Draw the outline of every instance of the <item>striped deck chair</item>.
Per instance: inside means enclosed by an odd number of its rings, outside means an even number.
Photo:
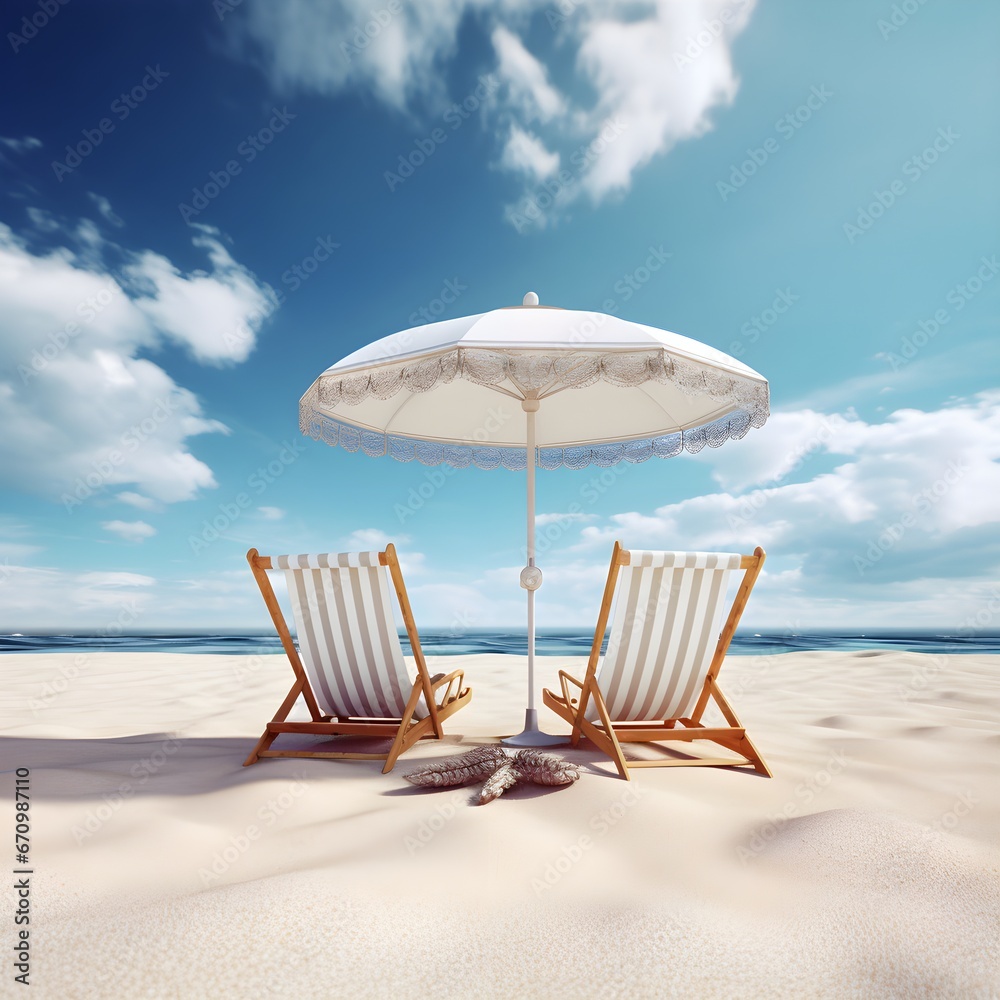
[[[586,674],[582,682],[560,669],[561,695],[544,689],[543,702],[571,725],[573,746],[585,735],[613,760],[621,777],[629,780],[629,768],[678,765],[751,766],[758,774],[772,775],[719,688],[716,677],[766,556],[759,546],[751,557],[725,553],[626,551],[616,542]],[[665,756],[655,760],[625,760],[622,742],[682,741],[688,751],[693,740],[709,740],[739,756],[727,757]],[[729,725],[706,727],[701,721],[710,697]],[[723,626],[728,584],[732,571],[745,571]],[[616,592],[615,612],[606,655],[601,660],[600,649]]]
[[[390,772],[400,754],[422,738],[443,736],[442,722],[471,701],[471,690],[463,687],[465,673],[458,669],[446,675],[429,676],[393,544],[381,552],[264,557],[252,548],[246,556],[296,677],[294,684],[243,766],[249,766],[262,757],[297,757],[384,760],[383,774]],[[393,738],[388,754],[272,749],[271,744],[282,733]],[[266,572],[271,569],[284,570],[298,639],[297,650]],[[408,671],[394,622],[388,586],[390,576],[412,648],[416,671]],[[312,719],[308,722],[287,722],[285,718],[301,695]]]

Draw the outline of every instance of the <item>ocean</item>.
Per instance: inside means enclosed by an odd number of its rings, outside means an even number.
[[[0,635],[0,653],[124,651],[267,655],[281,653],[280,642],[274,633],[229,634],[165,632],[154,634],[97,635],[93,634]],[[737,634],[729,648],[732,655],[767,655],[806,650],[887,650],[926,653],[1000,653],[1000,633],[963,635],[929,631],[874,631],[862,632],[791,634],[787,633]],[[458,655],[482,653],[525,654],[527,650],[526,630],[476,630],[421,631],[421,645],[426,655]],[[546,629],[536,634],[536,653],[542,656],[583,656],[589,653],[594,634],[576,630]],[[405,654],[412,652],[404,632],[400,635]]]

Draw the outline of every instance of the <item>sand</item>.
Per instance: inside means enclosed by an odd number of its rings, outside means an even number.
[[[582,765],[582,779],[565,789],[521,788],[486,806],[472,805],[473,789],[423,792],[401,777],[416,764],[519,729],[523,715],[524,658],[494,655],[435,658],[431,670],[464,668],[475,693],[472,704],[450,721],[447,741],[420,743],[385,777],[376,762],[265,760],[247,769],[241,762],[288,687],[292,674],[283,658],[129,653],[0,656],[0,739],[7,821],[13,827],[13,768],[30,768],[31,996],[48,998],[309,996],[367,998],[409,995],[468,998],[993,997],[1000,995],[1000,899],[997,780],[1000,769],[1000,656],[814,652],[728,659],[720,680],[775,777],[714,768],[642,769],[626,784],[588,744],[565,754]],[[2,995],[19,996],[12,960],[15,925],[4,917]],[[558,667],[583,668],[579,658],[541,658],[541,680],[552,685]],[[542,709],[543,726],[565,732],[559,720]]]

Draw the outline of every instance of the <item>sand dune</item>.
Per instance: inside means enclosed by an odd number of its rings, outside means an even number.
[[[3,770],[31,768],[32,986],[40,997],[383,997],[420,991],[446,998],[509,997],[994,997],[1000,994],[1000,894],[996,776],[1000,769],[1000,657],[821,653],[729,658],[721,677],[727,692],[775,774],[774,780],[724,769],[643,769],[625,784],[588,744],[565,753],[584,768],[580,782],[564,789],[521,788],[484,807],[471,805],[473,789],[421,791],[401,779],[408,767],[521,727],[524,658],[503,656],[440,658],[431,670],[463,664],[476,694],[444,742],[420,744],[386,777],[375,762],[270,760],[242,769],[244,755],[286,690],[291,674],[282,658],[161,654],[15,655],[0,657]],[[557,668],[581,662],[559,657],[540,660],[542,682],[552,683]],[[543,711],[543,725],[560,732],[560,722]]]

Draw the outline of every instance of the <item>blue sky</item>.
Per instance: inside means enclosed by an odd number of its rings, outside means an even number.
[[[321,370],[367,342],[419,322],[515,304],[531,288],[548,304],[607,311],[694,337],[735,355],[770,378],[773,415],[767,426],[716,451],[608,470],[541,472],[540,626],[591,625],[613,539],[635,548],[767,548],[768,567],[744,621],[749,628],[994,627],[1000,623],[1000,404],[998,336],[1000,201],[997,188],[1000,9],[988,2],[717,2],[375,2],[49,3],[5,4],[0,131],[0,482],[0,628],[6,631],[265,627],[266,620],[243,557],[251,545],[267,553],[338,550],[398,542],[418,623],[454,629],[522,624],[523,474],[469,469],[448,473],[345,453],[299,435],[296,401]]]

